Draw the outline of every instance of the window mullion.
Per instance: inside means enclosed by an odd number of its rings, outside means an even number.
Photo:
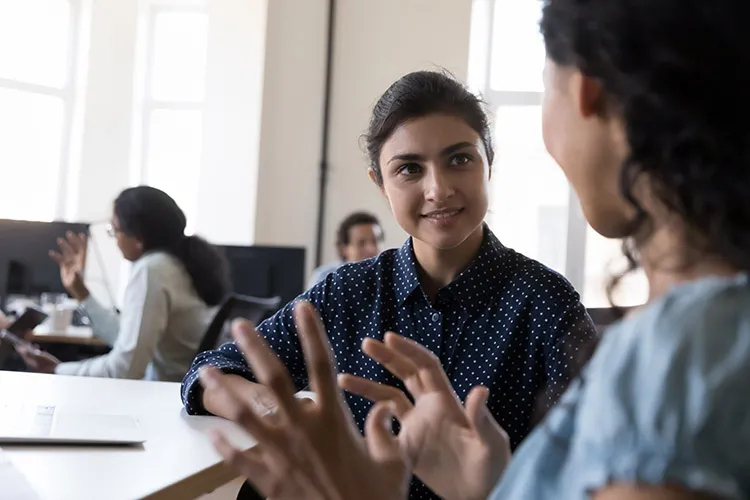
[[[76,1],[70,3],[70,7],[67,68],[66,83],[61,96],[64,102],[64,113],[59,167],[58,178],[58,189],[55,213],[58,219],[64,218],[68,201],[67,196],[72,192],[77,192],[77,190],[71,190],[70,168],[72,137],[75,91],[75,78],[76,74],[81,13],[81,4]]]
[[[67,89],[63,88],[57,88],[15,80],[4,78],[0,78],[0,88],[4,88],[26,92],[52,96],[62,98],[66,98]]]

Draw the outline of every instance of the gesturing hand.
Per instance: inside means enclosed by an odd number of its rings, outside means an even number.
[[[442,497],[448,499],[486,499],[510,460],[510,449],[507,435],[497,423],[485,405],[489,391],[483,387],[475,387],[469,394],[464,408],[456,396],[438,359],[428,350],[412,341],[388,332],[383,343],[370,337],[363,342],[363,351],[403,381],[416,402],[412,404],[403,392],[395,388],[350,375],[339,375],[339,383],[342,388],[381,404],[390,402],[402,427],[398,439],[414,468],[414,472],[425,484]]]
[[[83,300],[89,295],[83,280],[83,276],[85,268],[85,264],[87,244],[87,237],[83,234],[76,234],[68,232],[65,239],[59,237],[57,241],[61,252],[51,250],[49,253],[50,257],[59,265],[62,284],[71,295],[78,300]]]
[[[233,447],[223,436],[216,434],[214,444],[225,460],[251,481],[263,495],[276,499],[295,498],[344,500],[355,499],[406,499],[411,471],[390,429],[391,415],[386,404],[376,405],[369,415],[366,424],[366,438],[361,437],[337,385],[330,343],[314,308],[306,302],[299,302],[295,308],[295,318],[313,391],[317,394],[315,403],[303,405],[294,396],[294,387],[286,369],[248,322],[237,322],[233,327],[233,335],[258,380],[272,391],[278,404],[274,418],[264,418],[254,413],[252,403],[237,393],[218,370],[209,367],[201,372],[201,382],[223,400],[222,405],[229,409],[230,418],[251,433],[259,443],[252,452],[242,452]]]

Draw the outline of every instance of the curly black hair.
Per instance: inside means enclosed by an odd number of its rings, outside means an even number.
[[[632,269],[638,266],[637,246],[647,239],[652,231],[651,217],[637,201],[633,193],[636,180],[646,175],[657,201],[685,224],[690,255],[686,255],[686,264],[700,256],[713,255],[741,270],[750,270],[750,127],[747,122],[750,112],[750,32],[747,25],[750,14],[750,1],[740,0],[545,0],[540,25],[549,59],[560,65],[576,67],[584,74],[599,81],[609,99],[621,114],[630,150],[621,170],[620,187],[622,195],[636,210],[624,248]],[[610,285],[610,292],[617,280],[617,276]]]

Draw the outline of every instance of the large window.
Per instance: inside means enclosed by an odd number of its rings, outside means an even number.
[[[174,1],[169,5],[152,5],[148,12],[147,26],[146,61],[142,112],[143,122],[141,144],[142,151],[138,181],[157,187],[169,193],[187,214],[189,231],[194,225],[202,150],[203,112],[205,96],[206,62],[208,19],[204,8],[192,0],[187,6]]]
[[[23,0],[0,2],[0,114],[0,163],[3,173],[0,200],[0,218],[51,220],[62,215],[65,199],[73,97],[73,81],[78,15],[78,0]]]
[[[619,242],[606,240],[589,227],[582,216],[577,199],[559,168],[545,150],[541,130],[542,74],[545,52],[538,26],[542,2],[531,0],[474,0],[469,83],[481,92],[493,111],[496,154],[492,177],[491,206],[488,223],[504,243],[564,274],[582,294],[587,307],[607,307],[606,284],[613,271],[622,267]],[[635,274],[624,282],[617,297],[619,303],[625,305],[643,303],[648,293],[643,275]]]

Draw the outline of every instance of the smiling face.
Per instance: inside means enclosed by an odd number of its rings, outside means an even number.
[[[473,235],[481,234],[481,225],[488,209],[488,186],[490,171],[486,152],[479,134],[460,118],[451,115],[433,114],[407,121],[398,126],[382,146],[379,162],[382,178],[382,190],[389,202],[393,213],[400,226],[413,237],[415,246],[424,245],[440,250],[448,250],[458,247]],[[376,177],[371,170],[370,176],[377,183]]]

